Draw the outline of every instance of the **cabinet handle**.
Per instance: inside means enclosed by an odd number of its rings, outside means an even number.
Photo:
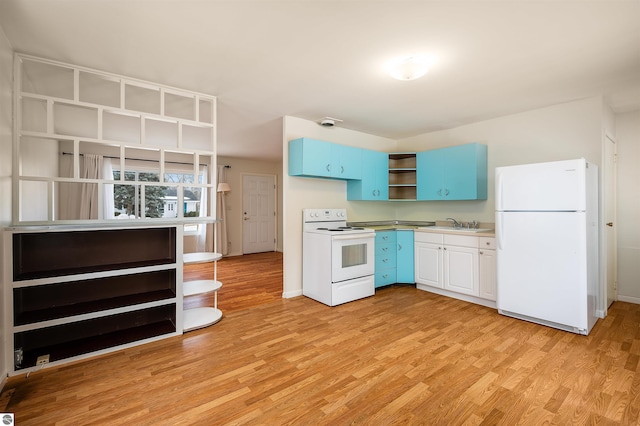
[[[372,190],[372,196],[374,196],[375,198],[376,194],[376,190]]]
[[[447,189],[445,189],[445,196],[448,196],[449,194],[449,190]]]
[[[442,248],[443,247],[438,247],[438,250],[441,250]]]
[[[383,276],[382,274],[382,278],[386,278],[384,279],[388,278],[388,274],[384,274]]]
[[[385,252],[389,250],[387,249],[389,248],[385,247],[381,250]]]
[[[478,253],[481,255],[483,255],[483,252],[481,251]]]
[[[384,258],[386,259],[382,259],[383,264],[384,263],[387,263],[388,261],[388,259]]]
[[[380,196],[380,190],[376,190],[377,194],[375,195]]]
[[[437,192],[438,195],[441,196],[442,196],[442,191],[440,188]]]
[[[398,251],[401,251],[402,249],[402,248],[401,244],[398,244]]]
[[[330,172],[330,164],[327,164],[326,168],[327,172]]]
[[[444,246],[443,250],[447,250],[446,246],[445,248]]]
[[[344,168],[345,167],[341,166],[341,174],[345,173],[344,172]]]

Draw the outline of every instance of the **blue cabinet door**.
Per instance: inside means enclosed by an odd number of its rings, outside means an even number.
[[[362,161],[360,148],[336,144],[324,141],[307,138],[299,138],[289,142],[289,175],[294,176],[321,177],[339,179],[361,179]]]
[[[447,149],[447,153],[446,166],[444,172],[444,181],[449,193],[449,199],[464,200],[487,199],[487,149],[485,145],[475,143],[451,147]]]
[[[396,230],[396,240],[397,244],[396,261],[397,275],[396,282],[401,283],[415,283],[414,274],[414,234],[413,230]]]
[[[344,145],[332,144],[332,152],[331,150],[332,159],[330,167],[331,176],[335,178],[344,179],[362,179],[362,149]]]
[[[361,163],[362,167],[361,174],[362,178],[359,180],[349,180],[347,183],[347,200],[388,200],[388,154],[384,152],[375,151],[363,149],[361,152]]]
[[[487,198],[487,145],[473,143],[417,153],[417,200],[479,200]]]
[[[416,196],[417,200],[437,200],[444,199],[442,189],[444,186],[444,162],[445,154],[442,149],[438,149],[429,151],[419,152],[416,155],[416,185],[417,183]]]
[[[331,144],[328,142],[307,138],[299,138],[289,142],[289,176],[296,176],[323,177],[331,177],[331,167],[332,157]]]

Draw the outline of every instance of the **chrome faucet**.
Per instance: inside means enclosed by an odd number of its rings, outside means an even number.
[[[453,221],[453,228],[457,228],[462,226],[461,225],[456,219],[449,217],[445,219]]]

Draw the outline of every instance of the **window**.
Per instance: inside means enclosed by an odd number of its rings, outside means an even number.
[[[149,218],[179,218],[180,210],[185,218],[206,216],[206,188],[199,186],[206,184],[206,166],[202,166],[195,183],[194,173],[177,170],[165,170],[162,183],[160,183],[160,173],[155,169],[146,170],[139,165],[133,170],[124,170],[124,183],[114,184],[113,199],[115,218],[133,219],[142,217]],[[201,225],[186,223],[183,228],[186,234],[198,233]],[[113,179],[121,182],[121,170],[113,169]],[[178,205],[180,187],[182,191],[182,205]]]

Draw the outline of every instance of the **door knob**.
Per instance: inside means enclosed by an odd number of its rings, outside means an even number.
[[[607,225],[605,226],[613,227],[613,222],[609,222],[605,224]]]

